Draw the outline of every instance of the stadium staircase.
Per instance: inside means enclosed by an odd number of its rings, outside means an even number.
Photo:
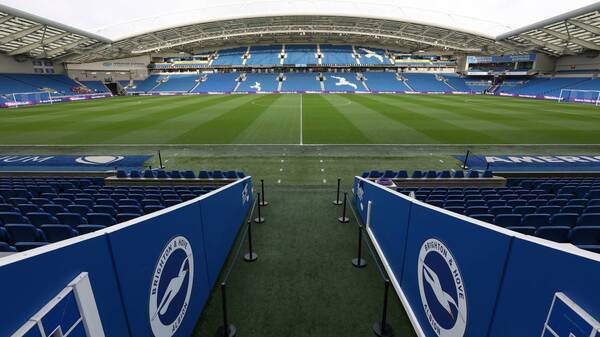
[[[408,79],[401,74],[400,73],[396,73],[396,78],[400,81],[411,91],[417,91],[408,83]]]

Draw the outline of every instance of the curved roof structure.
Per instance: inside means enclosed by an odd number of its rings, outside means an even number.
[[[31,57],[59,58],[76,62],[83,62],[124,57],[145,53],[168,50],[195,52],[240,45],[278,43],[324,43],[365,44],[406,52],[425,51],[454,52],[465,54],[499,54],[539,50],[554,55],[576,53],[589,49],[597,50],[596,31],[590,31],[589,26],[595,26],[599,2],[584,0],[533,2],[523,2],[518,0],[458,1],[429,0],[426,8],[418,7],[414,1],[398,0],[294,0],[286,1],[264,0],[221,0],[217,2],[182,0],[170,0],[167,5],[162,1],[151,0],[126,2],[113,0],[93,1],[79,1],[75,4],[68,3],[68,10],[59,3],[40,0],[0,0],[0,9],[6,16],[0,18],[0,51],[10,55],[25,55]],[[566,12],[583,5],[589,5],[575,14],[589,16],[573,18],[579,25],[571,23],[566,31],[548,21],[548,17]],[[514,28],[532,24],[533,19],[547,24],[541,32],[551,36],[540,37],[539,30],[524,32]],[[13,45],[3,44],[1,31],[18,38],[12,39]],[[17,27],[13,26],[16,21],[7,17],[21,18],[32,21]],[[585,30],[587,34],[571,35],[574,28]],[[11,28],[4,23],[13,23]]]

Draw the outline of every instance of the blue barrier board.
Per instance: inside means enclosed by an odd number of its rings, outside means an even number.
[[[467,162],[467,167],[476,170],[484,170],[489,166],[490,170],[498,172],[548,172],[557,171],[580,172],[580,171],[591,172],[600,171],[600,155],[594,155],[499,155],[469,155]],[[465,159],[465,155],[454,157],[463,163]]]
[[[124,169],[137,169],[143,167],[145,162],[153,156],[143,155],[82,155],[78,156],[68,155],[0,155],[0,170],[8,171],[13,170],[70,170],[85,171],[90,170],[97,171],[114,169],[116,167]]]

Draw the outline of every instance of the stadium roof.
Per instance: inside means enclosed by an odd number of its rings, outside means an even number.
[[[488,54],[541,51],[554,55],[573,54],[589,49],[597,50],[600,21],[598,13],[600,2],[584,0],[534,2],[523,2],[518,0],[462,1],[429,0],[425,9],[416,7],[415,1],[393,0],[315,0],[303,1],[245,0],[221,0],[217,2],[172,0],[168,3],[152,0],[126,2],[113,0],[72,2],[66,0],[49,2],[44,0],[0,0],[0,52],[12,55],[53,58],[81,62],[123,57],[162,50],[175,50],[185,52],[199,52],[211,49],[259,43],[322,42],[364,44],[408,52],[425,51],[449,51],[471,54]],[[588,5],[584,9],[562,14],[583,5]],[[530,24],[543,19],[543,26]],[[546,18],[561,14],[553,19]],[[523,29],[513,29],[528,25]]]

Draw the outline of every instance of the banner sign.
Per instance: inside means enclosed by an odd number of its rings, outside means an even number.
[[[11,305],[0,306],[0,336],[28,337],[40,334],[30,334],[32,322],[31,318],[39,311],[50,313],[42,318],[45,328],[75,327],[80,330],[64,330],[57,335],[54,329],[46,336],[72,336],[186,337],[191,336],[204,306],[252,203],[252,179],[248,177],[197,198],[93,233],[62,241],[22,253],[17,253],[0,259],[0,278],[4,291],[3,302]],[[89,285],[82,294],[84,307],[73,302],[56,300],[56,295],[69,292],[64,287],[83,272],[89,279]],[[93,334],[81,333],[81,326],[98,327]],[[48,310],[52,307],[69,310]],[[84,325],[78,324],[79,319],[84,319]],[[90,301],[93,296],[95,304]]]
[[[502,63],[525,62],[534,62],[536,59],[536,54],[526,54],[522,55],[517,55],[495,56],[467,56],[467,63],[471,64],[494,63]]]
[[[87,155],[80,156],[62,155],[0,155],[0,170],[23,169],[38,169],[36,170],[49,169],[84,170],[103,170],[114,169],[115,167],[122,168],[140,168],[144,166],[144,163],[152,157],[148,155]]]
[[[356,207],[377,252],[418,336],[423,337],[481,337],[532,336],[553,337],[598,336],[600,312],[600,297],[596,280],[600,279],[600,255],[580,249],[572,245],[556,243],[518,233],[429,205],[363,178],[356,176],[354,187]]]
[[[76,101],[89,100],[112,97],[113,95],[110,93],[106,93],[104,94],[100,94],[80,95],[76,96],[54,97],[50,98],[52,99],[36,100],[12,101],[4,101],[0,102],[0,108],[6,108],[24,106],[28,106],[42,104],[47,104]]]
[[[470,155],[467,161],[467,167],[471,169],[480,170],[485,170],[489,165],[489,169],[498,172],[520,172],[525,171],[538,172],[565,171],[572,172],[583,171],[587,172],[600,171],[600,155],[593,155],[542,155],[538,156],[532,155]],[[466,156],[455,156],[459,161],[464,162]]]

